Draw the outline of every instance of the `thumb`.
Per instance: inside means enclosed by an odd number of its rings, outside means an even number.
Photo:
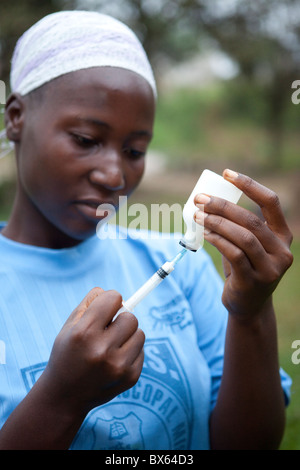
[[[228,260],[223,256],[222,255],[222,259],[223,271],[226,279],[230,274],[231,272],[231,266]]]
[[[103,289],[99,287],[95,287],[90,291],[88,293],[80,303],[73,311],[67,320],[66,324],[70,323],[70,326],[74,326],[82,317],[88,308],[95,299],[104,291]]]

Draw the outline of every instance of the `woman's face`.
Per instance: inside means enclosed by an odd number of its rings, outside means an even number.
[[[53,232],[53,237],[63,235],[66,240],[64,244],[72,245],[94,234],[100,218],[96,216],[97,207],[102,204],[112,204],[117,208],[120,196],[128,196],[140,182],[144,169],[144,157],[152,136],[155,107],[155,103],[152,90],[147,81],[135,73],[122,69],[105,67],[87,69],[71,73],[55,80],[44,87],[41,102],[25,96],[21,134],[16,146],[19,181],[18,202],[19,214],[28,230],[35,230],[35,240],[39,229],[42,237],[46,229]],[[50,244],[40,241],[40,245]]]

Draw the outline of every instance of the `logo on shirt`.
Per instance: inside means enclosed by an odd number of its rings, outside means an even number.
[[[145,449],[145,445],[143,440],[142,427],[142,421],[135,413],[131,412],[123,416],[118,417],[114,416],[110,419],[106,419],[98,417],[94,420],[94,425],[91,431],[90,438],[92,439],[89,445],[92,449],[103,449],[103,443],[105,443],[107,447],[116,450],[128,450],[132,449],[132,441],[139,442],[139,449]],[[101,434],[97,431],[101,428]]]
[[[144,347],[145,355],[143,370],[139,380],[135,386],[116,397],[108,403],[94,409],[88,414],[72,444],[71,449],[99,450],[164,449],[185,449],[189,448],[191,436],[193,408],[189,385],[184,370],[169,338],[147,339]],[[31,388],[46,367],[46,362],[21,370],[27,390]]]
[[[156,306],[152,307],[149,311],[149,315],[153,322],[153,330],[158,329],[169,328],[173,331],[177,329],[183,329],[193,323],[189,317],[190,313],[189,307],[185,305],[185,300],[183,296],[179,295],[163,306]]]
[[[21,368],[21,372],[23,379],[27,392],[29,392],[32,387],[45,369],[47,364],[47,362],[42,362],[44,363],[39,363],[29,367],[22,369]]]
[[[71,448],[97,449],[102,450],[185,449],[189,448],[192,425],[192,404],[189,386],[184,371],[168,338],[154,340],[150,339],[145,342],[145,358],[143,370],[140,378],[136,385],[118,396],[108,403],[91,411],[74,441]]]

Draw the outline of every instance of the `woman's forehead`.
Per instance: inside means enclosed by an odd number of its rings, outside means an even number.
[[[117,99],[119,95],[124,98],[127,96],[131,101],[133,97],[148,96],[154,98],[153,91],[148,82],[141,76],[131,71],[114,67],[97,67],[81,70],[69,73],[54,80],[44,85],[40,90],[44,90],[44,95],[57,104],[63,101],[69,101],[78,103],[83,102],[87,102],[91,99],[99,103],[106,101],[109,96],[113,96]]]
[[[148,82],[136,73],[126,70],[110,67],[99,67],[72,72],[54,80],[28,95],[33,97],[33,107],[30,113],[30,119],[36,126],[37,112],[41,118],[40,125],[49,121],[59,123],[76,123],[90,122],[103,119],[108,123],[114,124],[122,122],[122,119],[128,121],[129,127],[136,122],[138,126],[151,133],[151,128],[153,124],[155,109],[155,101],[152,89]]]

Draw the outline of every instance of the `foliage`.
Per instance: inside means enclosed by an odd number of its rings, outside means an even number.
[[[116,0],[109,2],[102,0],[48,0],[41,2],[37,0],[25,0],[21,2],[7,2],[1,1],[0,34],[1,57],[0,76],[8,84],[8,73],[11,54],[17,38],[33,23],[48,13],[65,9],[90,9],[112,14],[128,23],[139,35],[153,63],[158,79],[169,63],[176,63],[208,46],[218,48],[228,54],[239,66],[240,72],[248,81],[248,88],[260,86],[264,95],[267,115],[264,124],[271,138],[268,148],[268,159],[276,165],[282,164],[284,115],[290,99],[290,90],[292,82],[300,76],[300,4],[295,0],[232,0],[228,3],[221,0]]]
[[[41,1],[37,0],[11,1],[9,2],[1,0],[0,29],[0,77],[8,86],[9,78],[10,63],[13,50],[18,39],[25,31],[37,21],[48,14],[63,9],[74,8],[75,4],[74,0],[45,0]]]
[[[209,88],[199,89],[183,89],[161,94],[158,101],[156,123],[152,148],[164,152],[169,166],[187,169],[203,167],[204,163],[209,163],[210,167],[217,169],[227,163],[242,165],[241,171],[254,173],[273,170],[294,170],[299,169],[299,141],[298,124],[299,120],[297,107],[290,102],[283,119],[282,150],[282,157],[280,162],[270,160],[269,155],[272,139],[266,124],[268,117],[268,103],[261,87],[249,87],[247,81],[238,77],[230,81],[217,83]]]
[[[11,211],[12,204],[14,199],[16,188],[16,186],[15,181],[5,181],[0,184],[0,222],[8,220],[9,215]]]

